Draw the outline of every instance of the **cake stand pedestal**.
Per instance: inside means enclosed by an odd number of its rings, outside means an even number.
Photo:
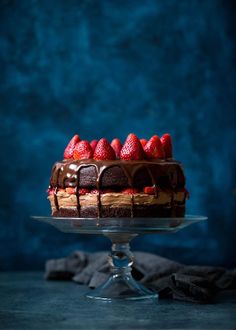
[[[135,237],[141,234],[156,233],[173,233],[191,224],[203,221],[208,218],[204,216],[192,216],[188,215],[182,218],[99,218],[69,218],[47,217],[34,216],[31,218],[51,224],[61,231],[69,233],[92,234],[102,234],[111,240],[112,244],[111,251],[108,256],[108,261],[111,268],[111,274],[109,278],[104,284],[97,288],[88,292],[85,297],[109,301],[120,299],[132,300],[149,299],[154,299],[158,298],[158,294],[150,289],[147,288],[132,278],[131,271],[134,258],[130,248],[130,241]]]

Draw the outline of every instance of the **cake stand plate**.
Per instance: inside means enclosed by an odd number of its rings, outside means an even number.
[[[96,299],[101,299],[106,301],[110,301],[118,299],[136,300],[141,299],[154,299],[158,298],[158,294],[150,289],[147,288],[138,282],[134,280],[131,274],[131,268],[134,260],[129,243],[135,237],[141,234],[148,234],[173,233],[190,225],[199,222],[207,220],[206,216],[186,215],[185,217],[179,218],[72,218],[32,216],[33,219],[51,224],[62,232],[70,233],[91,234],[101,234],[107,237],[111,240],[112,244],[111,252],[108,256],[108,261],[111,268],[111,275],[105,283],[99,287],[87,293],[85,297]]]

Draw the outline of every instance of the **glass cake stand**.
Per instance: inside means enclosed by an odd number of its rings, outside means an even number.
[[[68,233],[91,234],[102,234],[111,240],[112,244],[111,252],[108,256],[108,261],[111,268],[111,274],[108,280],[101,286],[87,293],[85,297],[110,301],[114,299],[126,299],[130,300],[158,298],[158,294],[150,289],[147,288],[138,282],[134,280],[131,274],[131,269],[134,259],[129,243],[135,237],[141,234],[149,234],[174,233],[194,223],[205,221],[208,217],[202,216],[185,215],[187,216],[180,218],[92,218],[72,218],[32,216],[33,219],[50,224],[63,232]]]

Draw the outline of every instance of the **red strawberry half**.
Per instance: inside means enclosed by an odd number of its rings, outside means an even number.
[[[92,194],[103,194],[110,193],[114,193],[114,191],[110,189],[106,188],[108,189],[98,189],[100,190],[96,189],[93,189],[89,192]]]
[[[94,151],[98,142],[97,140],[92,140],[90,143],[91,146],[93,150]]]
[[[156,135],[150,138],[150,139],[147,143],[144,148],[144,153],[145,151],[146,158],[151,159],[160,158],[164,158],[165,156],[164,151],[160,138]]]
[[[144,193],[151,195],[154,195],[155,193],[155,187],[153,186],[149,187],[149,186],[145,187],[144,188]]]
[[[48,188],[46,192],[49,194],[47,195],[53,195],[55,191],[55,188],[51,188],[53,187],[49,188]]]
[[[64,154],[64,159],[69,159],[73,158],[73,154],[75,146],[80,140],[80,139],[79,135],[74,135],[72,139],[70,141],[65,149]]]
[[[131,133],[132,134],[129,134],[120,152],[120,158],[124,160],[140,160],[144,158],[144,154],[142,146],[139,139],[138,138],[135,134]]]
[[[121,149],[122,149],[122,145],[119,139],[117,138],[116,138],[112,140],[111,145],[114,151],[115,151],[116,157],[117,158],[119,158]]]
[[[71,187],[67,187],[66,189],[65,187],[65,191],[69,194],[75,194],[76,191],[75,188]]]
[[[120,192],[127,194],[133,194],[138,193],[138,189],[134,188],[128,188],[124,189]]]
[[[95,189],[93,189],[89,192],[92,194],[99,194],[100,193],[101,195],[101,190]]]
[[[76,188],[70,187],[68,187],[64,190],[69,194],[76,194]],[[78,191],[79,195],[86,195],[84,194],[89,193],[89,189],[85,188],[80,188]]]
[[[79,195],[84,195],[88,193],[89,193],[89,189],[85,188],[80,188],[79,191]]]
[[[161,138],[161,142],[164,150],[165,152],[165,157],[167,158],[171,158],[173,157],[172,148],[172,142],[170,134],[164,134]]]
[[[113,160],[116,158],[115,153],[113,149],[109,143],[105,138],[103,138],[99,140],[95,149],[93,157],[96,160]]]
[[[76,160],[89,159],[93,157],[93,152],[92,148],[87,140],[83,140],[76,144],[76,145],[74,149],[73,158]]]

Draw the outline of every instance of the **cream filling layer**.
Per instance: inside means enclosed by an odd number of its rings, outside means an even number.
[[[114,193],[109,193],[101,194],[100,197],[101,206],[108,206],[112,207],[125,206],[130,206],[132,203],[132,195],[134,205],[170,205],[173,197],[173,203],[176,204],[184,203],[186,198],[185,192],[173,192],[175,193],[161,191],[158,192],[158,196],[141,193],[132,194]],[[63,191],[57,192],[57,196],[59,208],[72,208],[77,207],[77,197],[73,194],[69,194]],[[87,194],[79,196],[79,202],[81,207],[92,206],[97,206],[99,201],[98,199],[98,195],[96,194],[87,193]],[[54,197],[53,195],[49,195],[48,198],[51,204],[51,208],[56,208]]]

